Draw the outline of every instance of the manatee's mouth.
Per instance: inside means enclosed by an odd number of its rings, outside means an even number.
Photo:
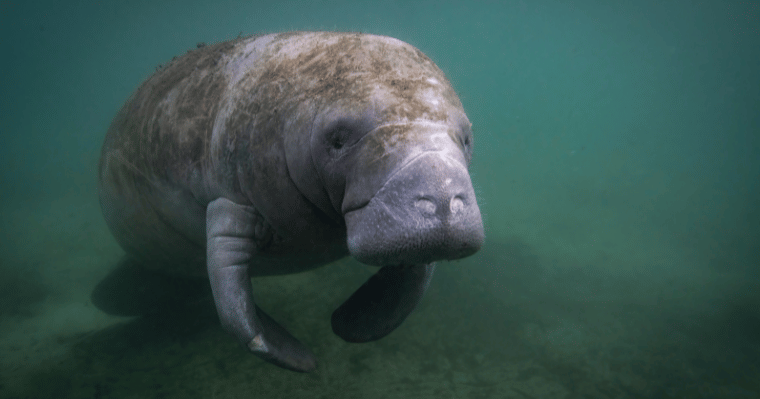
[[[374,206],[371,201],[367,206],[347,214],[346,221],[348,229],[347,246],[352,257],[364,264],[382,267],[404,267],[431,263],[442,260],[454,260],[468,257],[479,250],[484,239],[480,220],[454,225],[448,225],[439,221],[435,221],[423,227],[420,222],[406,225],[400,220],[409,219],[392,215],[393,210],[386,205]],[[357,233],[352,232],[357,226],[361,232]]]
[[[428,264],[435,261],[459,259],[475,253],[483,243],[484,235],[481,217],[466,167],[435,152],[428,151],[413,158],[396,172],[370,200],[348,207],[344,217],[346,223],[348,247],[352,256],[362,263],[379,266]]]
[[[371,199],[362,202],[355,205],[345,207],[348,209],[343,210],[344,215],[344,219],[345,218],[350,214],[354,212],[359,211],[364,208],[368,205]]]

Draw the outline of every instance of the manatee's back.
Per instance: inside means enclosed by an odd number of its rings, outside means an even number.
[[[194,195],[191,185],[202,180],[209,162],[209,140],[222,93],[226,86],[222,60],[234,47],[237,40],[201,47],[173,60],[144,82],[125,104],[114,119],[106,135],[99,166],[99,194],[101,206],[106,222],[118,242],[128,254],[137,258],[147,267],[172,274],[205,276],[205,203]]]

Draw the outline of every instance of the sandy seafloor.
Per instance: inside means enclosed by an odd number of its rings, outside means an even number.
[[[434,2],[241,2],[209,3],[137,2],[133,4],[81,2],[3,4],[0,10],[3,49],[0,145],[0,398],[760,398],[760,144],[759,9],[754,2]],[[202,41],[213,42],[245,34],[293,29],[358,30],[394,36],[418,46],[444,70],[462,99],[475,133],[475,156],[471,170],[486,228],[486,244],[476,256],[440,264],[423,302],[396,331],[375,343],[347,344],[331,333],[330,313],[376,270],[348,259],[299,275],[253,279],[257,303],[316,353],[319,363],[315,373],[301,374],[279,369],[246,352],[221,329],[211,301],[200,301],[177,313],[145,318],[108,317],[93,306],[88,294],[124,254],[101,219],[95,184],[98,151],[108,123],[132,90],[158,65]]]
[[[746,286],[727,275],[702,274],[699,267],[691,266],[689,272],[655,284],[646,284],[647,276],[612,276],[597,264],[558,260],[567,254],[542,252],[518,234],[501,237],[492,232],[483,251],[470,259],[442,264],[423,303],[398,330],[375,344],[347,344],[331,333],[329,321],[330,314],[373,270],[349,259],[302,275],[254,279],[258,303],[314,351],[320,360],[316,373],[300,374],[278,369],[245,352],[220,327],[211,302],[205,301],[178,314],[142,319],[117,318],[104,315],[90,304],[87,291],[108,271],[100,266],[116,261],[121,253],[94,209],[93,197],[72,197],[16,209],[16,219],[4,217],[4,226],[13,226],[13,253],[2,256],[15,264],[35,266],[38,272],[18,272],[12,284],[21,292],[11,301],[35,303],[17,308],[0,322],[0,396],[10,398],[283,398],[558,398],[757,397],[759,385],[756,309],[747,308]],[[656,248],[657,257],[635,252],[634,245],[605,236],[607,250],[590,250],[599,262],[623,268],[641,261],[658,266],[692,262],[688,255],[672,248]],[[633,268],[626,273],[647,273],[646,267]],[[694,291],[710,289],[696,301]]]

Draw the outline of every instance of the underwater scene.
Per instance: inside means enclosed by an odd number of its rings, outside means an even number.
[[[75,1],[0,2],[0,70],[0,398],[515,398],[760,398],[760,3],[753,1],[242,1]]]

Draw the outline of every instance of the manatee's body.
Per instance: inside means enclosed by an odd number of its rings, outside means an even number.
[[[143,83],[115,117],[105,140],[99,171],[99,194],[106,222],[131,261],[129,267],[180,277],[208,276],[222,325],[259,356],[280,366],[305,372],[316,365],[312,353],[254,305],[249,277],[293,273],[317,267],[347,255],[383,268],[333,314],[333,331],[348,341],[366,341],[381,338],[400,324],[417,303],[428,284],[436,260],[461,258],[476,252],[483,240],[482,223],[467,169],[471,155],[471,127],[457,97],[441,71],[419,50],[395,39],[355,33],[299,32],[246,38],[201,47],[171,61]]]

